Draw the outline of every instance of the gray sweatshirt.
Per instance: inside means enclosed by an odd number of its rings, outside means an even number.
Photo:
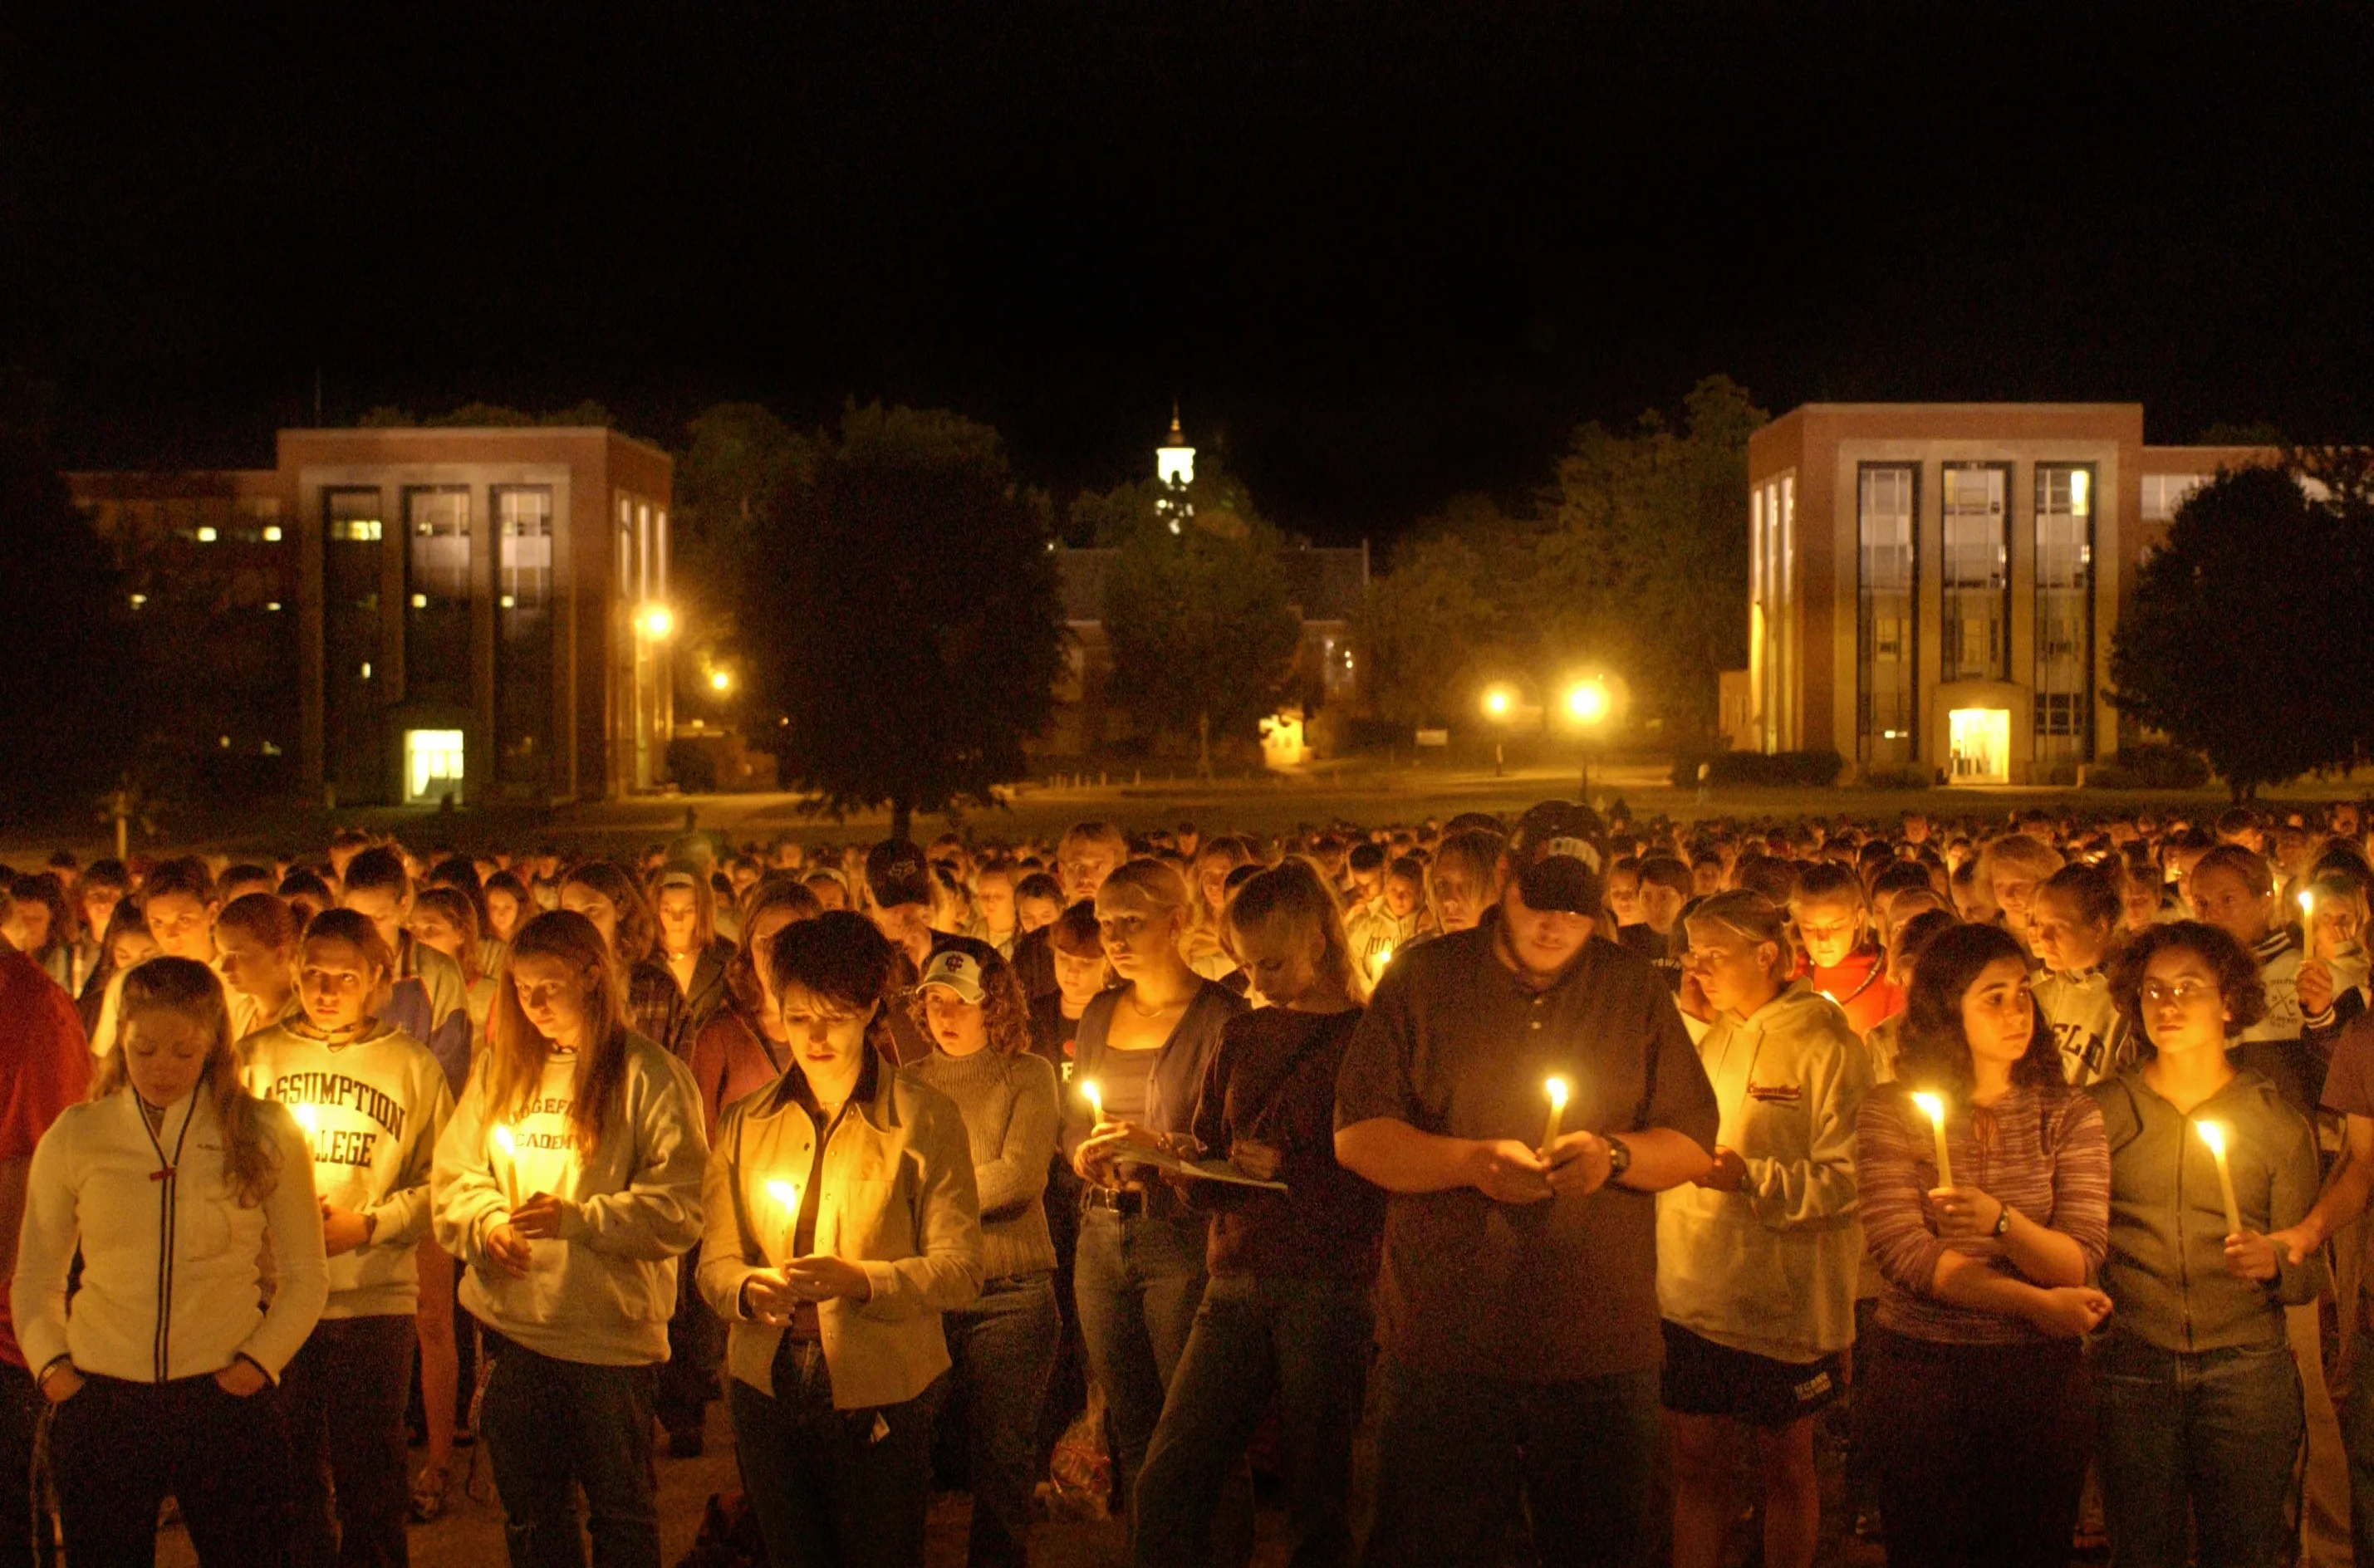
[[[983,1278],[993,1281],[1053,1269],[1056,1258],[1042,1199],[1059,1124],[1059,1094],[1054,1068],[1046,1059],[1026,1052],[1005,1058],[987,1049],[958,1059],[934,1048],[928,1057],[900,1070],[943,1093],[957,1104],[966,1127],[974,1164],[981,1222]]]

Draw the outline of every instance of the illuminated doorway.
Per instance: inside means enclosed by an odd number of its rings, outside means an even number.
[[[450,795],[457,805],[463,802],[465,739],[461,730],[409,730],[405,732],[405,804],[437,804]]]
[[[1964,708],[1949,711],[1950,781],[1958,784],[2004,784],[2009,782],[2010,712],[2001,708]]]

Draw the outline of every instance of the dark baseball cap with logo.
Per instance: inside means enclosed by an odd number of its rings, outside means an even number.
[[[876,905],[885,909],[911,905],[928,905],[932,900],[931,870],[923,850],[910,840],[891,839],[876,844],[867,854],[864,872],[867,887]]]
[[[1519,820],[1509,842],[1508,853],[1521,898],[1529,908],[1541,912],[1560,911],[1597,917],[1603,908],[1606,859],[1604,827],[1598,814],[1588,806],[1564,801],[1547,801],[1533,807]]]

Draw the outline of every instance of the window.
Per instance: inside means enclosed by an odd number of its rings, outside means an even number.
[[[1866,764],[1907,764],[1914,758],[1916,625],[1915,521],[1917,514],[1918,468],[1910,464],[1863,464],[1858,473],[1858,729],[1860,759]]]
[[[495,776],[503,782],[538,787],[547,781],[553,708],[552,674],[553,499],[549,487],[505,486],[491,493],[499,540],[497,581],[495,701]]]
[[[409,730],[405,732],[405,804],[438,804],[450,795],[457,805],[463,801],[465,748],[464,731],[457,730]]]
[[[1751,681],[1759,717],[1758,729],[1762,749],[1769,753],[1795,744],[1796,628],[1794,537],[1794,475],[1791,473],[1751,488]]]
[[[338,488],[323,492],[324,667],[325,774],[342,799],[385,799],[376,692],[370,683],[372,664],[381,657],[383,517],[381,493],[375,488]]]
[[[2192,492],[2207,482],[2209,475],[2196,474],[2143,474],[2140,509],[2142,521],[2169,521]]]
[[[1941,681],[2008,679],[2009,568],[2007,508],[2008,464],[1945,464],[1942,471]]]
[[[405,696],[415,701],[466,703],[470,696],[470,493],[466,487],[411,487],[405,491],[406,577]]]
[[[2039,763],[2089,761],[2094,655],[2093,571],[2094,537],[2093,468],[2083,464],[2040,464],[2036,468],[2034,672],[2036,756]]]

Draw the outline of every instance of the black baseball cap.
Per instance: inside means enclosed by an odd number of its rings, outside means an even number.
[[[864,872],[866,884],[876,906],[886,909],[912,905],[929,905],[932,901],[931,868],[922,849],[910,840],[891,839],[876,844],[867,854]]]
[[[1509,841],[1508,853],[1521,897],[1528,907],[1540,912],[1561,911],[1590,916],[1600,915],[1604,898],[1605,836],[1603,821],[1589,806],[1564,801],[1550,801],[1534,805],[1521,817]]]

